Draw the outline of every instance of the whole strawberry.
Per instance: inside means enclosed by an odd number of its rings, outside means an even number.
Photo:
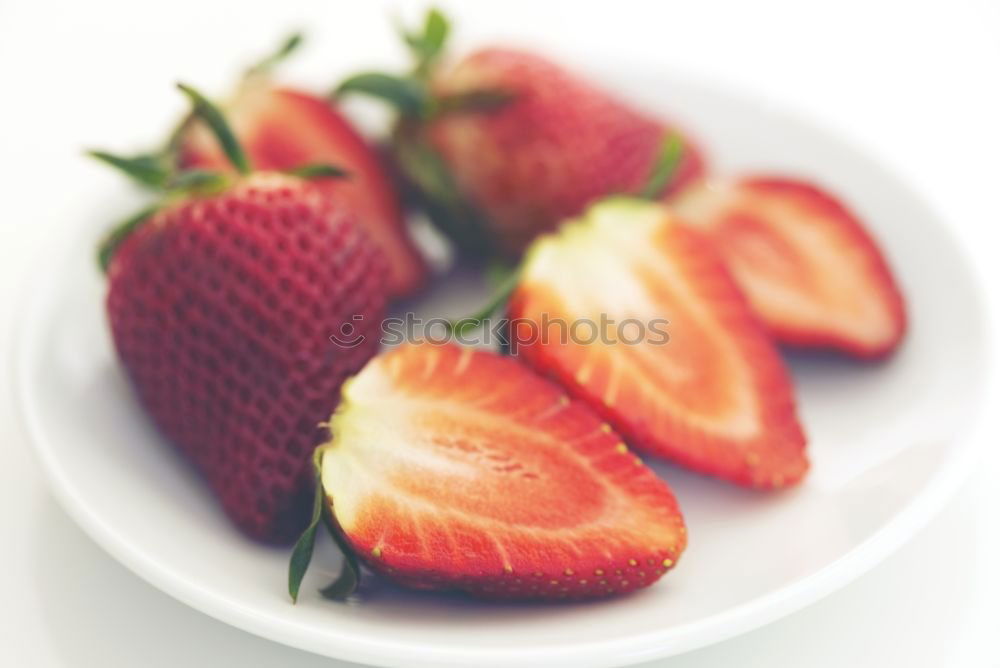
[[[329,100],[304,90],[278,85],[273,74],[274,66],[300,44],[301,36],[293,35],[278,52],[249,69],[223,107],[228,123],[257,170],[287,170],[311,163],[335,164],[351,173],[351,179],[327,179],[317,184],[354,212],[358,222],[387,259],[388,290],[395,298],[418,292],[426,280],[427,266],[408,233],[397,193],[379,155]],[[232,167],[205,124],[190,116],[177,130],[162,155],[163,162],[172,167],[232,171]]]
[[[465,245],[479,251],[497,243],[506,254],[518,254],[540,233],[553,230],[560,221],[577,214],[594,201],[610,194],[640,194],[661,160],[668,137],[680,137],[670,125],[631,108],[585,80],[538,55],[509,49],[493,48],[477,51],[448,69],[436,66],[448,28],[441,14],[431,13],[422,34],[406,36],[419,61],[415,71],[404,78],[372,73],[355,76],[341,84],[340,93],[361,92],[387,98],[401,113],[393,141],[398,162],[436,222]],[[666,196],[703,172],[702,157],[689,140],[681,138],[679,156],[670,179],[648,195]]]
[[[201,473],[234,523],[252,538],[268,542],[288,542],[307,524],[312,490],[310,456],[323,433],[318,425],[338,402],[340,384],[375,353],[385,301],[385,265],[382,256],[344,207],[320,188],[299,176],[273,172],[250,173],[246,158],[216,110],[190,89],[198,111],[216,130],[240,175],[196,171],[177,174],[162,206],[153,214],[141,215],[112,234],[103,251],[109,284],[107,310],[115,347],[140,400],[157,425]],[[313,167],[308,173],[330,175],[334,170]]]

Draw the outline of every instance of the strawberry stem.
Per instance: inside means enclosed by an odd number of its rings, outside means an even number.
[[[296,543],[289,563],[288,588],[293,603],[297,602],[301,584],[310,563],[314,549],[317,529],[322,519],[334,540],[343,553],[344,559],[341,573],[332,584],[321,590],[324,597],[342,600],[356,591],[360,578],[360,569],[356,555],[344,539],[340,535],[324,507],[325,492],[322,483],[322,461],[323,445],[314,450],[313,463],[315,474],[315,492],[312,516],[309,524]]]
[[[177,83],[178,88],[191,100],[194,115],[200,118],[212,131],[228,159],[238,172],[245,175],[252,171],[250,161],[221,111],[197,90],[183,83]]]
[[[481,326],[485,320],[506,303],[519,283],[522,268],[518,266],[509,272],[502,280],[495,292],[484,306],[472,315],[448,322],[448,331],[460,336],[468,333]]]
[[[673,178],[683,154],[683,143],[679,135],[669,131],[663,141],[660,152],[646,183],[639,191],[639,197],[651,200],[657,199]]]

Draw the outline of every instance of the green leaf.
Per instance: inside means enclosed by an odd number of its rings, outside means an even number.
[[[428,104],[429,95],[424,84],[411,77],[399,76],[376,72],[368,72],[351,76],[340,84],[334,92],[334,96],[339,97],[351,93],[360,93],[372,96],[387,102],[397,109],[404,116],[418,117],[423,116]]]
[[[312,558],[318,525],[322,519],[343,555],[343,564],[341,573],[333,583],[321,590],[323,597],[342,600],[355,592],[360,581],[360,567],[353,550],[334,525],[331,517],[324,509],[325,492],[322,483],[322,454],[325,446],[320,446],[314,451],[313,460],[315,475],[315,492],[312,516],[309,524],[295,545],[289,564],[288,589],[293,602],[297,602],[301,584]]]
[[[174,192],[186,192],[193,193],[210,192],[219,190],[229,182],[225,174],[216,171],[199,169],[189,169],[178,173],[165,185],[168,190]]]
[[[289,563],[288,584],[288,590],[293,602],[297,602],[300,586],[311,560],[314,549],[317,529],[323,513],[324,492],[321,477],[322,445],[314,451],[313,462],[315,473],[315,488],[313,510],[310,522],[296,543]]]
[[[340,167],[327,163],[311,163],[287,170],[286,173],[307,180],[328,178],[345,179],[351,178],[351,172]]]
[[[420,203],[436,226],[470,256],[484,257],[490,255],[494,250],[489,238],[487,222],[479,211],[462,196],[448,167],[439,154],[420,136],[419,126],[403,123],[398,126],[392,141],[393,155],[396,163],[415,192]]]
[[[672,180],[683,154],[683,143],[679,135],[669,131],[662,144],[660,153],[649,177],[647,182],[639,192],[640,197],[651,200],[658,198],[663,191]]]
[[[264,58],[246,71],[249,74],[257,74],[266,73],[283,61],[300,46],[303,40],[303,35],[297,32],[288,36],[275,52]]]
[[[341,572],[334,582],[319,591],[324,598],[335,600],[344,600],[356,591],[360,582],[360,568],[358,560],[353,550],[334,525],[328,514],[324,516],[328,531],[343,554],[343,560]]]
[[[487,264],[485,274],[487,282],[491,289],[496,290],[507,284],[508,280],[512,273],[516,273],[520,267],[513,265],[505,261],[494,259]]]
[[[252,170],[250,162],[239,142],[222,113],[219,109],[199,92],[193,88],[182,83],[178,83],[178,88],[188,97],[192,104],[194,114],[207,124],[213,133],[230,162],[242,174],[249,174]]]
[[[425,21],[423,40],[426,55],[433,57],[437,56],[443,48],[450,30],[450,26],[448,21],[441,11],[436,8],[431,8],[428,12]]]
[[[161,205],[157,204],[143,209],[114,227],[101,243],[98,250],[98,263],[102,272],[106,272],[115,252],[128,235],[132,233],[135,229],[158,211]]]
[[[473,314],[457,320],[448,321],[448,330],[460,336],[472,331],[483,324],[483,322],[508,301],[510,296],[516,288],[520,280],[520,266],[509,272],[490,299],[480,310]]]
[[[481,89],[458,93],[441,95],[435,99],[433,112],[435,115],[451,113],[486,112],[498,109],[515,99],[515,94],[508,91],[496,89]]]
[[[441,54],[450,31],[449,22],[442,12],[432,7],[426,15],[422,32],[411,32],[400,28],[400,33],[415,59],[414,75],[421,80],[428,79],[433,64],[437,61]]]
[[[402,170],[425,195],[446,203],[452,203],[458,200],[457,188],[449,170],[437,152],[423,141],[416,138],[399,137],[395,143],[395,154]]]
[[[138,183],[147,187],[160,188],[165,184],[170,175],[169,169],[164,165],[163,156],[155,154],[143,154],[129,157],[121,156],[98,150],[87,151],[90,156],[107,164],[121,171]]]

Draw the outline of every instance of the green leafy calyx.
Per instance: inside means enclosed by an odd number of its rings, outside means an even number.
[[[327,179],[347,179],[351,177],[351,172],[333,164],[325,163],[311,163],[287,170],[286,173],[306,180]]]
[[[275,67],[284,61],[301,46],[304,38],[301,33],[297,32],[286,37],[285,39],[274,52],[263,58],[251,67],[247,69],[247,75],[269,74]]]
[[[658,155],[647,181],[638,193],[643,199],[657,199],[673,179],[680,164],[684,147],[680,136],[669,131],[664,138]]]
[[[463,112],[483,112],[498,108],[511,100],[512,95],[506,91],[487,89],[467,91],[455,94],[435,95],[430,86],[435,67],[443,55],[450,28],[449,22],[439,10],[432,9],[427,13],[422,27],[416,30],[410,30],[400,26],[399,31],[412,56],[414,64],[409,71],[401,74],[393,74],[381,72],[365,72],[351,76],[342,82],[333,92],[333,97],[338,98],[350,94],[364,94],[378,99],[389,104],[404,118],[428,120],[444,114]]]
[[[329,511],[325,508],[324,499],[326,494],[322,484],[322,461],[324,446],[320,446],[313,454],[313,463],[315,474],[315,492],[312,516],[309,524],[295,545],[290,559],[288,577],[288,590],[293,602],[297,602],[302,581],[311,561],[319,525],[321,521],[325,523],[331,535],[344,555],[341,573],[334,582],[321,590],[322,596],[336,600],[342,600],[355,592],[360,581],[360,568],[356,555],[336,528]]]
[[[229,161],[240,174],[249,174],[252,170],[250,161],[221,111],[209,100],[194,88],[183,83],[178,83],[177,87],[187,96],[192,105],[194,115],[204,122],[210,129]]]
[[[449,330],[459,336],[469,333],[481,326],[486,319],[507,303],[511,295],[520,282],[521,272],[520,266],[513,269],[508,269],[490,299],[475,313],[457,320],[449,321],[448,326]]]
[[[433,8],[427,12],[422,29],[415,31],[409,31],[401,26],[399,30],[404,41],[409,48],[415,60],[414,73],[417,77],[426,79],[429,75],[435,62],[439,59],[442,53],[450,31],[450,23],[440,10]]]

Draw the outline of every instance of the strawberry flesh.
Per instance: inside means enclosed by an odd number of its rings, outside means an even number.
[[[503,599],[581,599],[621,594],[651,584],[675,564],[686,543],[685,528],[672,493],[595,413],[513,359],[469,348],[422,343],[402,345],[372,360],[359,375],[345,384],[342,402],[331,421],[332,440],[322,449],[322,481],[336,525],[355,552],[375,571],[407,587],[423,589],[458,589],[481,597]]]
[[[832,348],[863,358],[883,357],[897,348],[906,332],[905,304],[889,267],[875,241],[856,216],[841,203],[818,187],[786,178],[756,177],[730,182],[710,182],[691,187],[673,202],[676,211],[688,224],[707,232],[760,319],[780,342],[801,346]]]
[[[582,219],[566,223],[559,232],[539,240],[527,253],[520,283],[508,304],[518,355],[541,372],[549,374],[603,415],[637,449],[668,458],[694,470],[753,487],[774,488],[796,483],[807,470],[804,436],[797,420],[791,383],[779,357],[708,241],[699,233],[679,224],[662,205],[622,198],[607,200],[591,208]],[[576,337],[566,335],[576,322],[595,323],[595,329],[578,325]],[[603,315],[609,323],[600,337],[599,326]]]
[[[341,382],[377,351],[377,329],[384,309],[384,260],[351,217],[311,184],[280,174],[257,173],[214,196],[184,200],[161,211],[126,238],[109,264],[107,310],[115,346],[137,394],[158,427],[199,470],[232,520],[253,539],[286,544],[300,532],[308,520],[311,493],[310,454],[325,432],[317,426],[337,403]],[[348,323],[368,339],[354,348],[337,347],[328,339]]]

